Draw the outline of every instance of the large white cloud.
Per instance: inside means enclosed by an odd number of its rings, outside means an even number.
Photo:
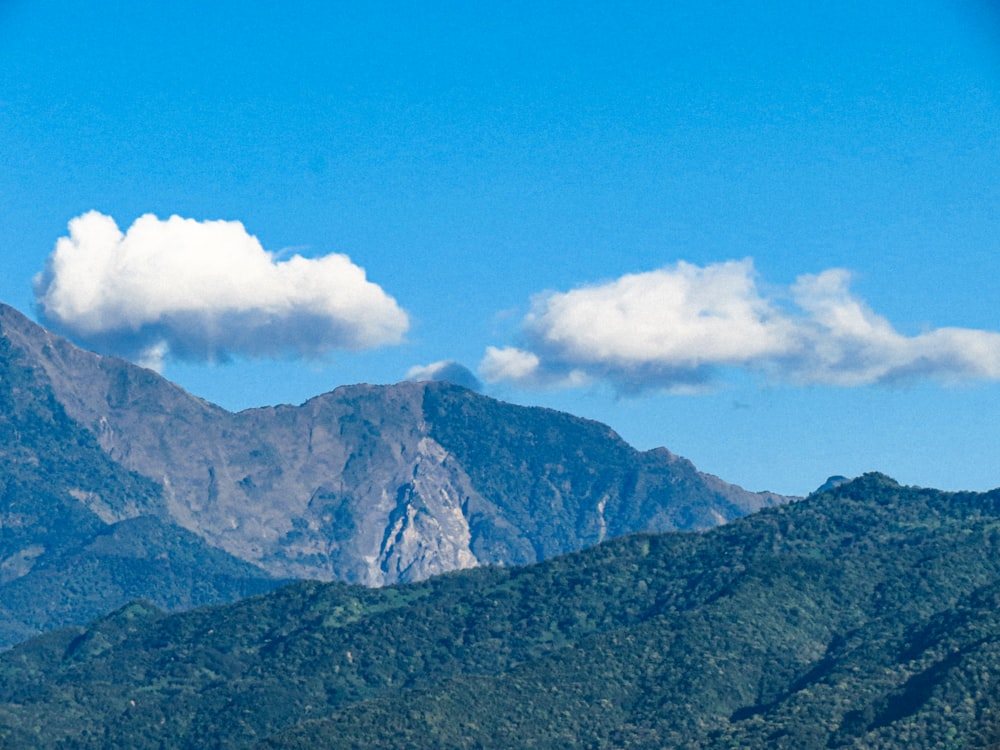
[[[489,347],[479,369],[488,382],[506,381],[528,386],[564,385],[604,379],[623,391],[702,389],[727,368],[751,369],[777,380],[850,386],[928,377],[945,380],[1000,379],[1000,332],[942,327],[908,338],[849,292],[850,274],[840,268],[800,277],[790,289],[763,294],[750,259],[699,267],[685,262],[646,273],[630,274],[606,283],[537,296],[522,325],[522,347]]]
[[[272,357],[315,356],[337,348],[360,349],[400,342],[409,325],[405,311],[345,255],[333,254],[311,259],[296,255],[281,261],[236,221],[199,221],[173,216],[165,220],[144,214],[123,234],[111,217],[93,211],[69,221],[69,237],[59,238],[43,272],[35,278],[36,303],[42,319],[80,342],[155,366],[167,355],[196,360],[223,360],[231,356]]]

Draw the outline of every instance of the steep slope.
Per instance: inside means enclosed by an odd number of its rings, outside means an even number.
[[[572,551],[610,538],[640,531],[706,529],[787,499],[768,493],[752,493],[696,470],[693,464],[662,449],[638,453],[605,425],[544,408],[526,408],[488,399],[447,383],[426,384],[422,406],[429,434],[467,474],[477,493],[468,497],[464,511],[470,525],[473,552],[484,562],[529,563]]]
[[[229,606],[168,616],[142,603],[127,607],[89,626],[45,635],[0,656],[0,745],[98,747],[471,747],[828,748],[993,747],[1000,727],[1000,493],[948,493],[902,487],[882,476],[871,475],[801,502],[767,510],[706,533],[631,536],[529,567],[467,570],[415,584],[372,589],[335,584],[301,583]]]
[[[638,453],[605,426],[548,410],[515,407],[445,383],[403,383],[393,386],[348,385],[297,406],[266,407],[233,414],[190,395],[151,372],[122,361],[85,352],[36,325],[12,309],[0,306],[0,329],[18,352],[45,373],[56,398],[71,418],[88,429],[114,462],[160,484],[163,494],[137,509],[107,509],[115,521],[137,512],[160,514],[235,556],[281,576],[341,580],[380,585],[483,564],[528,563],[634,531],[705,528],[788,499],[768,493],[751,493],[696,471],[691,464],[663,450]]]
[[[152,481],[123,469],[103,452],[93,435],[69,418],[40,371],[14,348],[8,338],[0,336],[0,642],[2,648],[45,629],[87,620],[140,595],[170,609],[228,601],[277,586],[265,572],[209,546],[202,539],[154,514],[161,504],[160,489]]]

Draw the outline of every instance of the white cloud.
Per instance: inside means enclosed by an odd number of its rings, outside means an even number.
[[[481,390],[481,384],[477,377],[465,366],[453,360],[444,360],[425,365],[419,365],[409,368],[405,379],[412,381],[446,381],[476,391]]]
[[[800,351],[793,351],[787,364],[790,379],[850,386],[930,377],[950,381],[969,379],[1000,379],[1000,332],[954,328],[940,328],[911,337],[898,333],[891,324],[849,292],[850,273],[836,268],[816,275],[802,275],[792,287],[793,299],[806,316],[800,323]]]
[[[791,330],[786,322],[756,290],[750,261],[723,263],[702,268],[683,262],[672,268],[641,274],[630,274],[610,283],[545,296],[537,299],[525,325],[536,340],[543,342],[549,351],[556,350],[568,359],[627,367],[652,361],[693,368],[705,363],[737,363],[785,350]]]
[[[283,260],[264,249],[239,221],[198,221],[175,216],[163,221],[150,214],[139,217],[123,235],[112,218],[93,211],[69,221],[69,236],[60,238],[35,284],[37,305],[43,320],[83,343],[155,365],[169,355],[190,359],[222,359],[238,354],[254,357],[315,356],[337,348],[360,349],[400,342],[409,325],[405,311],[345,255],[332,254],[310,260],[297,254]]]
[[[154,370],[157,372],[162,372],[165,360],[169,352],[168,345],[163,339],[142,349],[135,361],[142,367]]]
[[[582,385],[588,380],[586,374],[578,368],[543,368],[540,358],[534,353],[513,347],[500,348],[489,346],[479,366],[479,370],[488,383],[506,381],[531,388],[572,387]]]
[[[929,377],[943,380],[1000,379],[1000,332],[941,327],[912,337],[902,335],[849,291],[850,273],[839,268],[800,277],[790,289],[763,295],[750,259],[700,267],[684,262],[648,273],[630,274],[606,283],[537,296],[522,325],[525,347],[489,347],[479,370],[488,381],[509,381],[523,385],[564,385],[602,378],[627,393],[659,388],[684,392],[702,390],[728,368],[743,368],[767,374],[772,379],[803,384],[818,383],[851,386]]]
[[[490,346],[486,349],[486,354],[479,367],[480,371],[489,383],[505,380],[514,381],[523,381],[533,376],[541,364],[540,358],[533,353],[512,347],[501,348]]]

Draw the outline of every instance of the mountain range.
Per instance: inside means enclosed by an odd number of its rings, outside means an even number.
[[[767,509],[706,532],[632,535],[530,566],[484,567],[376,589],[337,583],[300,582],[234,604],[171,615],[137,601],[95,622],[43,635],[0,655],[0,746],[43,748],[416,748],[783,748],[803,750],[826,748],[996,748],[1000,734],[1000,493],[947,493],[903,486],[874,473],[789,504]]]
[[[0,305],[0,647],[0,738],[0,748],[314,748],[318,747],[595,748],[997,748],[1000,733],[1000,493],[951,493],[903,486],[880,474],[831,478],[806,499],[750,492],[703,473],[665,449],[635,451],[605,425],[550,410],[510,405],[444,382],[346,386],[308,401],[231,413],[191,395],[149,370],[82,350]]]
[[[169,609],[221,602],[273,588],[288,579],[335,580],[380,586],[477,566],[529,564],[635,532],[708,528],[789,499],[772,493],[752,493],[696,470],[690,462],[663,449],[637,452],[605,425],[547,409],[514,406],[445,382],[345,386],[296,406],[270,406],[233,413],[194,396],[145,368],[83,350],[0,304],[0,488],[0,647],[54,626],[82,623],[138,597]]]

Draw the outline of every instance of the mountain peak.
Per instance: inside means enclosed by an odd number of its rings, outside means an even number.
[[[280,576],[343,580],[379,585],[476,565],[528,563],[632,532],[706,528],[787,499],[768,493],[751,493],[700,472],[689,462],[664,449],[637,452],[606,425],[549,409],[510,405],[446,381],[405,382],[392,385],[345,385],[300,404],[252,408],[234,414],[192,395],[148,369],[80,349],[7,307],[0,310],[3,334],[45,381],[70,418],[90,432],[108,457],[127,470],[156,482],[163,490],[154,512],[231,554]]]

